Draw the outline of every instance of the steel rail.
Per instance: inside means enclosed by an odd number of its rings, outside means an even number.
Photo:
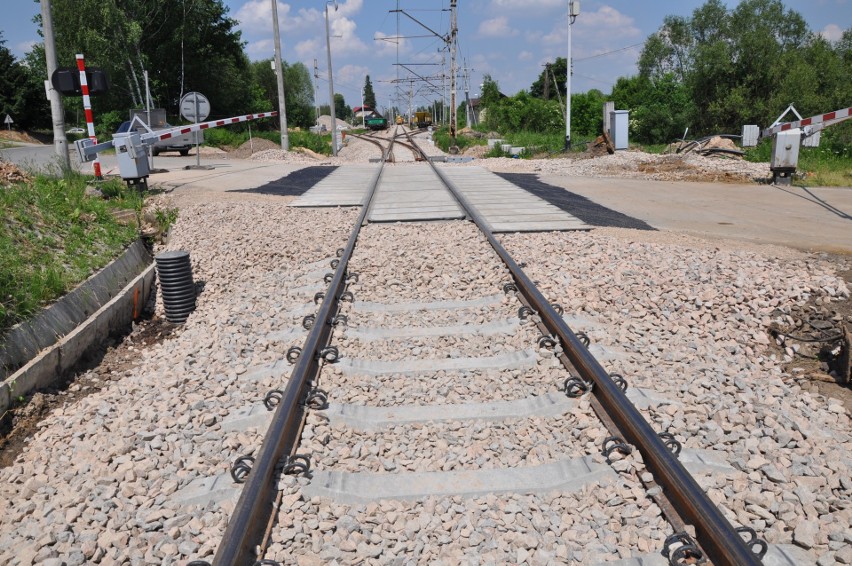
[[[367,194],[361,204],[362,209],[350,235],[310,331],[305,341],[300,355],[293,369],[268,429],[213,560],[213,566],[232,566],[253,564],[256,559],[255,548],[262,539],[264,530],[273,511],[275,490],[273,488],[281,458],[292,454],[299,440],[298,436],[305,413],[305,408],[302,404],[306,387],[319,373],[319,351],[328,345],[332,327],[329,320],[335,314],[346,284],[346,270],[362,226],[383,170],[384,162],[381,162],[371,180]]]
[[[532,281],[496,238],[482,217],[450,179],[429,160],[429,164],[453,194],[469,217],[486,236],[490,244],[510,271],[518,288],[547,327],[560,340],[566,355],[583,379],[594,384],[593,393],[603,406],[625,438],[639,450],[648,469],[656,478],[680,515],[695,527],[696,538],[716,566],[740,566],[761,564],[760,559],[747,545],[691,475],[670,451],[606,371],[577,337]]]

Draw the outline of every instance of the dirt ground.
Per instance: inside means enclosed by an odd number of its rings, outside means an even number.
[[[792,360],[785,365],[785,370],[790,376],[789,381],[796,382],[806,390],[841,400],[848,412],[852,413],[852,389],[850,385],[850,346],[848,339],[852,332],[852,299],[820,305],[816,299],[791,313],[793,324],[781,325],[769,329],[776,337],[775,351],[779,355],[793,353]],[[837,275],[845,280],[847,285],[852,287],[852,269],[838,270]],[[848,265],[848,258],[837,258],[840,265]]]
[[[17,456],[26,449],[27,439],[38,430],[39,422],[54,409],[87,396],[103,387],[110,381],[117,381],[124,377],[127,371],[140,363],[139,350],[160,342],[172,335],[179,327],[168,322],[161,317],[147,317],[136,322],[128,335],[111,337],[103,347],[68,373],[52,388],[33,393],[22,403],[0,416],[0,468],[13,464]]]
[[[21,132],[14,130],[4,130],[0,130],[0,140],[3,140],[24,143],[40,144],[44,142],[25,132]]]

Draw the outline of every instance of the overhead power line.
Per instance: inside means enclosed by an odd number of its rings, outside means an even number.
[[[574,63],[578,62],[593,59],[610,55],[644,45],[644,43],[638,43],[632,45],[606,52],[586,57],[580,58],[573,58]]]

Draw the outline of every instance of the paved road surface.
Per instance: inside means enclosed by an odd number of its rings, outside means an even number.
[[[587,198],[593,202],[641,220],[656,229],[769,244],[777,244],[801,249],[852,255],[852,188],[811,188],[711,183],[671,182],[613,178],[594,178],[541,175],[539,181]],[[282,177],[303,166],[241,160],[202,158],[202,164],[213,165],[213,170],[184,170],[185,165],[195,165],[195,156],[181,157],[168,155],[155,158],[155,169],[161,171],[151,176],[149,183],[170,186],[178,193],[190,194],[202,188],[225,191],[256,188]],[[55,163],[52,146],[32,146],[2,150],[3,157],[16,163],[44,168]],[[105,173],[116,170],[115,156],[105,155],[102,165]],[[84,171],[91,172],[91,164],[83,164]]]

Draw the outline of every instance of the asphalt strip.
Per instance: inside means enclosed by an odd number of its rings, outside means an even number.
[[[228,192],[252,193],[259,194],[279,196],[300,196],[306,192],[316,184],[332,173],[338,167],[334,166],[310,166],[293,172],[281,178],[256,188],[233,190]]]
[[[593,202],[587,198],[570,192],[565,189],[542,182],[536,174],[526,173],[495,173],[504,179],[574,216],[587,224],[600,227],[612,227],[655,231],[656,229],[643,221],[613,210]]]

